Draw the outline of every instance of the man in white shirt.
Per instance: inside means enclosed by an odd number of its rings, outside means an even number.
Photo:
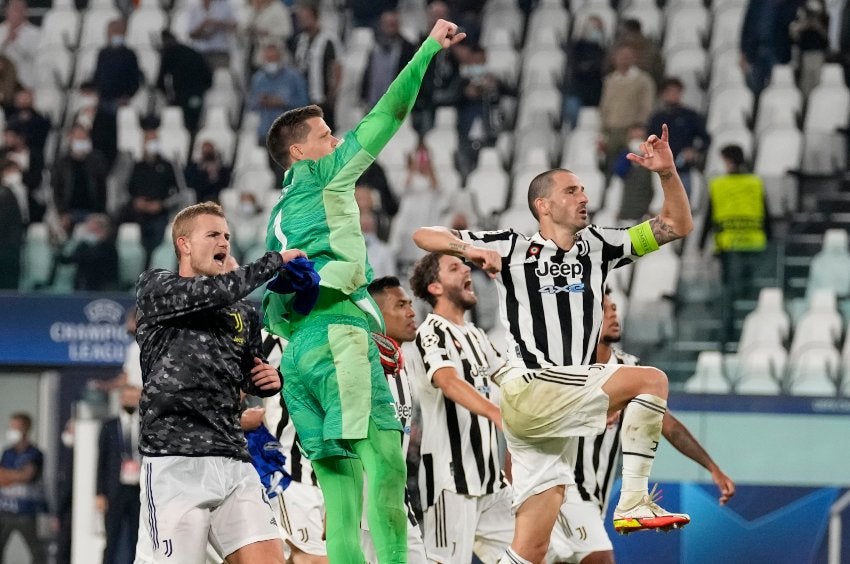
[[[28,88],[33,88],[35,84],[35,64],[40,38],[40,29],[27,21],[27,4],[25,0],[10,0],[6,7],[5,20],[0,26],[0,50],[14,63],[19,82]]]

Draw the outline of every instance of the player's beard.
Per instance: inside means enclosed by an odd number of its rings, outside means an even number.
[[[610,345],[615,343],[619,343],[621,340],[621,336],[618,334],[614,335],[603,335],[601,339],[603,344]]]
[[[454,287],[449,289],[447,296],[450,302],[458,305],[465,311],[473,308],[477,303],[477,297],[473,294],[467,294],[462,287]]]

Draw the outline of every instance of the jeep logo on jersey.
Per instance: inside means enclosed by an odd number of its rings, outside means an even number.
[[[560,276],[571,278],[577,278],[582,276],[583,272],[583,266],[579,263],[557,263],[546,261],[540,262],[535,272],[538,277],[551,276],[555,277]]]

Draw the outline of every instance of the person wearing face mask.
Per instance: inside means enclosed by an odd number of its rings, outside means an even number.
[[[282,112],[309,104],[309,99],[306,81],[302,75],[286,62],[283,49],[279,43],[269,42],[262,49],[262,65],[253,75],[248,94],[248,105],[251,111],[259,113],[260,117],[257,132],[258,144],[264,144],[266,134],[274,121]]]
[[[647,129],[641,124],[633,124],[629,129],[627,135],[627,148],[620,153],[614,164],[613,173],[623,180],[622,198],[617,218],[629,224],[641,219],[649,213],[649,208],[654,195],[654,189],[651,172],[644,168],[635,164],[627,158],[628,153],[639,153],[641,143],[647,138]]]
[[[20,191],[16,194],[15,189],[8,181],[6,170],[9,169],[9,175],[13,174],[20,175],[17,165],[7,160],[0,168],[3,173],[0,183],[0,262],[3,266],[0,270],[0,289],[17,289],[19,284],[21,265],[21,251],[26,225],[25,218],[26,198],[25,191]]]
[[[387,89],[392,81],[407,62],[412,58],[417,48],[400,34],[400,18],[398,12],[394,10],[389,10],[381,13],[375,40],[375,44],[369,56],[368,63],[364,71],[361,86],[361,100],[370,110]]]
[[[43,454],[28,438],[32,425],[32,418],[28,413],[18,412],[11,415],[5,437],[6,448],[0,458],[0,555],[2,555],[12,533],[16,531],[22,535],[29,549],[32,562],[46,562],[46,554],[43,543],[38,539],[36,517],[46,509],[41,480],[43,465]]]
[[[118,254],[112,232],[112,226],[108,216],[101,213],[89,214],[85,221],[85,228],[79,238],[71,240],[67,249],[57,257],[57,262],[61,264],[76,264],[77,268],[74,283],[74,289],[80,291],[106,291],[118,289]]]
[[[79,123],[71,126],[67,146],[54,165],[51,176],[51,182],[53,190],[53,201],[68,235],[72,232],[74,225],[83,220],[89,213],[106,213],[106,180],[109,172],[106,159],[101,152],[93,148],[89,131]]]
[[[220,154],[212,140],[207,139],[202,142],[201,151],[197,158],[188,163],[185,170],[186,183],[188,187],[195,190],[196,201],[200,202],[207,201],[219,202],[219,193],[230,185],[232,176],[232,168],[223,161]]]
[[[11,0],[6,4],[5,15],[5,20],[0,26],[0,49],[14,64],[19,82],[28,87],[34,86],[35,80],[35,63],[40,37],[40,29],[28,21],[27,15],[28,6],[26,0]]]
[[[592,15],[587,20],[579,35],[577,33],[568,51],[564,85],[565,92],[563,114],[563,118],[571,127],[575,127],[580,109],[585,106],[591,107],[599,105],[601,96],[607,43],[603,21],[600,17]]]
[[[15,92],[12,109],[6,114],[8,123],[14,123],[16,128],[20,132],[31,151],[31,168],[42,168],[44,161],[44,150],[47,138],[51,128],[51,120],[34,108],[34,91],[24,88],[20,88]]]
[[[117,19],[109,22],[107,29],[108,42],[98,54],[93,80],[97,88],[101,102],[116,107],[132,98],[140,88],[143,78],[136,55],[132,49],[126,46],[125,41],[126,25],[123,20]]]
[[[161,146],[157,129],[149,129],[143,132],[143,159],[135,163],[129,179],[128,188],[131,199],[122,219],[126,222],[135,222],[140,225],[142,233],[142,244],[147,254],[147,264],[153,251],[162,241],[169,217],[169,208],[179,195],[179,187],[175,169],[172,163],[161,155]]]
[[[96,509],[103,514],[106,531],[106,544],[103,556],[103,564],[133,563],[139,523],[140,505],[140,485],[141,458],[138,447],[140,425],[138,411],[142,389],[128,384],[120,388],[120,402],[121,410],[117,416],[104,422],[99,435],[99,453],[97,466]]]

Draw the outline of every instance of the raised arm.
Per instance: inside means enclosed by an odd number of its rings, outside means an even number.
[[[472,262],[490,274],[495,274],[501,271],[501,255],[496,251],[475,246],[460,239],[458,231],[443,227],[437,226],[435,227],[421,227],[414,232],[413,237],[415,244],[425,251],[442,253],[452,255]]]
[[[359,143],[371,156],[376,157],[401,126],[416,100],[424,75],[432,58],[440,49],[447,48],[459,42],[465,37],[465,33],[457,33],[457,25],[441,19],[436,22],[428,37],[411,60],[401,71],[381,98],[355,129],[355,135]]]
[[[684,237],[693,230],[693,220],[687,195],[675,166],[675,162],[668,141],[668,130],[667,125],[663,123],[661,137],[653,134],[648,137],[646,142],[641,144],[642,156],[632,153],[627,154],[628,159],[658,174],[660,179],[664,197],[660,213],[655,217],[649,220],[649,226],[656,242],[659,246]]]
[[[668,411],[664,415],[662,423],[662,434],[679,452],[698,463],[710,472],[712,479],[721,491],[719,501],[722,506],[735,494],[735,483],[726,475],[721,470],[687,428]]]
[[[211,276],[182,277],[174,273],[163,270],[146,271],[140,278],[137,287],[137,303],[140,318],[144,317],[156,321],[172,319],[210,309],[225,306],[243,298],[272,277],[284,263],[284,256],[287,260],[304,254],[299,251],[287,251],[286,253],[268,252],[258,260],[226,274]]]

